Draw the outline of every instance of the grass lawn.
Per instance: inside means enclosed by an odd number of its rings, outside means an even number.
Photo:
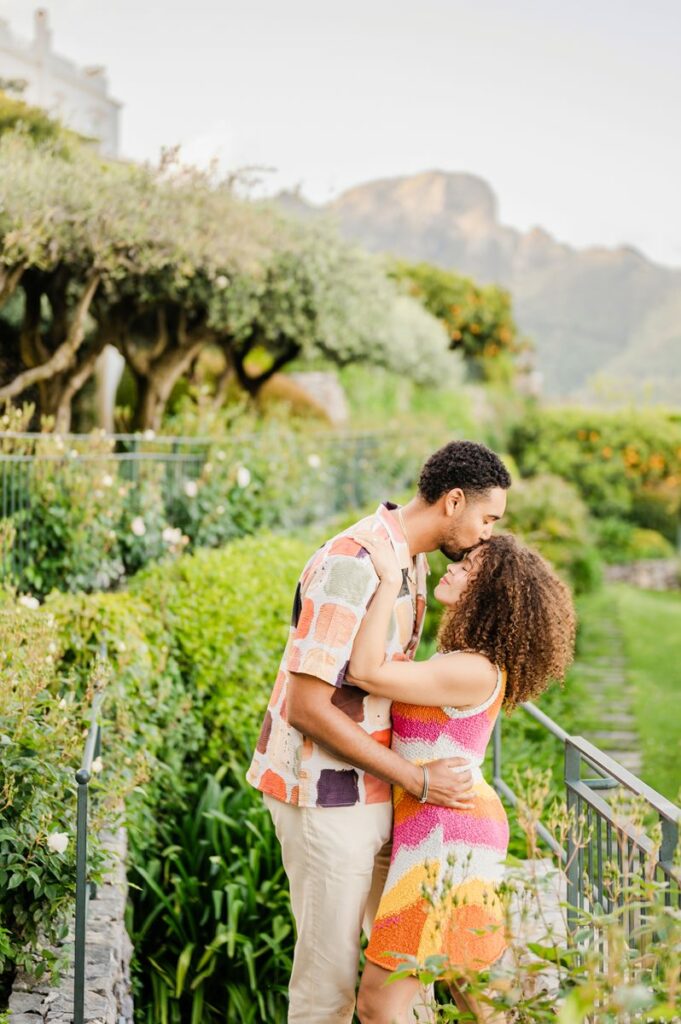
[[[612,597],[623,638],[627,677],[635,689],[634,713],[641,738],[644,780],[672,800],[678,802],[681,792],[681,593],[644,591],[621,585],[607,588]]]

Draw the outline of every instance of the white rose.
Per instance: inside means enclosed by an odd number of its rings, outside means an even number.
[[[91,767],[92,774],[97,774],[101,772],[103,768],[102,757],[98,757],[93,760]]]
[[[227,275],[221,274],[216,277],[215,282],[217,288],[221,290],[225,289],[228,285],[229,281]]]
[[[243,466],[240,466],[237,471],[237,482],[239,487],[246,488],[250,484],[251,478],[251,474],[247,467]]]
[[[109,488],[113,485],[114,481],[112,476],[108,473],[103,475],[100,482],[102,487]]]
[[[187,480],[184,484],[184,491],[187,497],[193,498],[197,496],[198,490],[198,486],[195,480]]]
[[[52,852],[59,853],[59,854],[64,853],[68,845],[69,839],[68,834],[61,832],[55,832],[48,835],[47,840],[48,849]]]
[[[321,459],[319,455],[315,453],[311,453],[308,457],[307,461],[309,466],[312,468],[319,468],[321,465]]]
[[[24,607],[29,608],[27,609],[35,610],[39,608],[39,603],[38,599],[31,595],[23,595],[18,599],[18,603]]]
[[[130,528],[133,534],[138,537],[144,536],[146,532],[146,526],[144,521],[141,516],[137,516],[132,520]]]
[[[146,440],[153,440],[155,437],[155,431],[152,429],[146,429],[143,434],[143,438]]]

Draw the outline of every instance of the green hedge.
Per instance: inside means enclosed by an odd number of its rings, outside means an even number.
[[[681,506],[681,420],[679,416],[656,411],[603,412],[598,410],[562,407],[554,409],[535,409],[514,426],[510,434],[509,448],[523,475],[555,474],[575,484],[592,514],[598,518],[615,517],[629,521],[637,526],[658,531],[674,543]]]
[[[234,1020],[245,1019],[236,1008],[263,1000],[261,1020],[275,1020],[274,996],[259,995],[261,970],[266,970],[275,994],[284,992],[292,945],[291,921],[279,863],[277,841],[258,794],[244,783],[244,771],[257,734],[286,637],[295,581],[315,542],[263,536],[241,540],[219,551],[203,551],[137,576],[129,593],[51,596],[42,608],[32,608],[6,594],[0,612],[2,650],[17,653],[0,661],[2,686],[0,791],[13,797],[0,831],[0,876],[13,892],[0,906],[0,967],[8,984],[14,965],[53,968],[40,946],[36,929],[42,924],[55,939],[63,933],[74,892],[75,816],[74,770],[81,758],[97,648],[105,639],[111,666],[104,708],[102,771],[92,783],[99,810],[94,822],[108,819],[124,797],[131,850],[131,885],[134,893],[129,924],[138,955],[137,1002],[150,1021],[160,1020],[169,999],[171,1019],[218,1019],[218,1003],[229,998]],[[184,872],[171,866],[179,848],[188,863],[207,867],[191,877],[196,899],[183,894],[176,907],[189,933],[198,935],[189,957],[182,930],[172,926],[151,882],[160,878],[165,892],[172,893]],[[280,936],[280,953],[254,945],[260,933]],[[214,980],[189,991],[209,960],[218,971]],[[56,831],[69,837],[65,852],[51,852],[47,837]],[[178,846],[178,833],[191,825],[196,844],[188,847],[185,832]],[[221,819],[201,814],[204,799]],[[166,984],[169,964],[175,971],[169,997]],[[224,967],[230,971],[230,995],[225,995]],[[238,919],[239,932],[223,940]],[[95,843],[95,867],[102,863]],[[207,998],[217,985],[216,1003]]]

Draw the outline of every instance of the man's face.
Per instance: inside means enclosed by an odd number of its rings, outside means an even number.
[[[497,487],[478,494],[470,494],[466,497],[460,489],[453,490],[445,496],[444,507],[445,520],[443,541],[439,548],[449,560],[457,561],[468,551],[490,539],[494,525],[504,514],[506,506],[506,490]]]

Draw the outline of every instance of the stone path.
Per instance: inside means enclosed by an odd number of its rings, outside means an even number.
[[[585,737],[634,774],[640,777],[642,766],[640,746],[633,709],[635,695],[633,686],[627,681],[623,635],[614,610],[601,635],[608,647],[608,653],[589,660],[589,669],[582,669],[582,677],[593,680],[590,704],[591,717],[598,723],[595,728],[586,728],[582,731]]]

